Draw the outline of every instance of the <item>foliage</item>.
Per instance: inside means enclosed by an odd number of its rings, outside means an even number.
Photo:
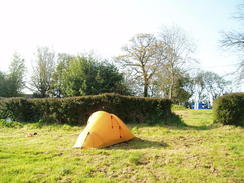
[[[143,87],[143,91],[144,97],[151,96],[158,96],[160,95],[169,98],[169,99],[178,98],[178,94],[184,101],[191,96],[188,91],[184,90],[182,85],[179,85],[180,81],[186,74],[186,69],[192,62],[191,54],[193,51],[192,41],[190,41],[181,29],[177,27],[168,28],[164,27],[161,31],[158,37],[152,34],[137,34],[130,40],[129,44],[123,47],[123,54],[117,57],[116,61],[122,65],[122,69],[126,75],[130,80],[135,80],[129,82],[134,90]]]
[[[57,59],[56,58],[56,54],[46,47],[41,47],[37,49],[35,62],[33,66],[33,71],[30,83],[31,87],[29,88],[34,92],[33,96],[37,98],[52,97],[83,96],[81,95],[93,95],[105,93],[115,93],[127,95],[132,95],[125,82],[123,74],[119,73],[116,67],[105,60],[96,59],[93,55],[74,56],[66,54],[58,54]],[[20,58],[16,53],[7,74],[0,72],[0,97],[10,97],[23,96],[20,92],[25,85],[23,78],[25,70],[24,64],[24,60]]]
[[[38,116],[38,110],[36,110],[34,105],[32,105],[34,104],[28,101],[30,100],[23,98],[5,98],[7,99],[2,99],[0,102],[0,119],[5,119],[9,118],[13,121],[29,121],[34,120],[37,118],[34,116]]]
[[[52,86],[52,95],[57,97],[72,96],[94,95],[98,94],[107,93],[130,94],[127,88],[124,83],[124,79],[122,74],[118,72],[117,68],[113,65],[108,63],[108,61],[104,60],[97,60],[94,56],[88,55],[90,56],[72,56],[64,54],[59,54],[58,63],[55,71],[53,75]]]
[[[25,69],[24,59],[23,59],[16,53],[15,53],[12,60],[7,74],[0,72],[0,97],[16,97],[21,95],[21,92],[25,85],[24,78],[26,67]]]
[[[0,128],[6,128],[4,127],[9,128],[20,128],[24,126],[22,123],[15,121],[8,120],[0,119]]]
[[[188,76],[184,76],[180,78],[176,81],[176,86],[175,86],[173,91],[172,92],[172,100],[174,103],[181,104],[185,104],[193,94],[193,83],[192,79]]]
[[[25,72],[26,70],[24,62],[24,58],[23,60],[19,55],[15,54],[13,55],[13,59],[11,63],[9,68],[8,81],[8,87],[7,92],[9,96],[14,97],[15,97],[20,95],[21,91],[24,87],[25,86],[24,79]]]
[[[194,85],[193,80],[189,75],[184,73],[180,73],[179,71],[175,71],[177,76],[175,79],[174,83],[171,87],[170,84],[171,81],[170,81],[167,75],[167,72],[163,73],[161,73],[159,77],[156,82],[155,80],[155,84],[157,87],[158,93],[162,93],[162,94],[165,98],[169,98],[171,94],[171,100],[176,104],[185,104],[193,94],[193,89]]]
[[[131,79],[136,80],[139,85],[143,86],[144,90],[143,88],[144,97],[148,97],[148,90],[153,78],[157,71],[160,67],[162,60],[164,56],[163,56],[162,52],[164,45],[159,43],[156,38],[153,34],[138,34],[131,38],[130,42],[127,46],[123,47],[123,55],[118,56],[116,59],[117,62],[121,63],[123,68],[128,70],[126,72],[128,76]]]
[[[155,123],[160,122],[164,119],[171,118],[173,115],[170,108],[171,104],[171,101],[166,99],[153,98],[133,97],[124,96],[116,94],[102,94],[104,95],[88,96],[81,97],[59,98],[29,99],[19,98],[12,98],[0,100],[0,118],[11,118],[12,120],[23,121],[39,121],[37,120],[45,121],[51,123],[64,123],[80,125],[81,124],[85,124],[89,116],[95,111],[102,110],[113,113],[117,115],[124,121],[127,123],[144,123],[149,121]]]
[[[80,127],[67,125],[47,124],[37,128],[35,123],[26,123],[23,128],[0,128],[0,182],[14,183],[18,182],[22,183],[33,182],[31,183],[50,182],[72,182],[76,183],[81,182],[92,183],[96,182],[103,183],[153,182],[178,183],[182,182],[193,183],[197,182],[200,183],[212,182],[216,183],[231,182],[239,183],[243,182],[243,175],[244,129],[232,126],[220,126],[216,128],[207,125],[211,119],[211,110],[187,110],[185,116],[183,113],[183,120],[192,125],[191,126],[178,128],[161,125],[150,126],[143,124],[129,124],[128,126],[137,138],[130,141],[105,148],[99,149],[74,149],[72,148],[79,134],[84,127]],[[25,138],[26,134],[37,132],[36,136]]]
[[[227,81],[222,77],[215,73],[211,72],[205,72],[204,75],[204,81],[206,88],[207,91],[211,96],[213,100],[222,95],[230,92],[230,90],[228,86],[232,82],[228,81]]]
[[[49,50],[49,48],[45,47],[41,47],[37,49],[37,50],[35,62],[35,66],[33,67],[33,71],[31,79],[31,83],[30,83],[34,92],[34,96],[44,98],[42,97],[47,97],[50,95],[50,91],[51,87],[52,77],[55,67],[55,53]]]
[[[78,56],[72,58],[67,61],[60,62],[57,69],[56,75],[60,73],[59,81],[61,81],[61,85],[60,89],[63,96],[72,96],[93,95],[107,93],[129,94],[129,93],[123,82],[124,80],[123,75],[119,73],[117,69],[114,65],[110,64],[106,61],[100,62],[94,59],[93,57]]]
[[[97,87],[97,89],[95,93],[90,93],[93,94],[112,93],[116,93],[125,95],[129,95],[130,93],[130,91],[129,91],[124,83],[124,79],[122,74],[118,72],[117,68],[113,65],[106,62],[102,62],[102,63],[97,64],[97,70],[95,87]]]
[[[64,73],[67,72],[67,68],[68,68],[71,61],[72,60],[76,58],[74,56],[63,53],[59,53],[58,56],[57,61],[57,65],[54,72],[52,76],[51,88],[50,92],[52,96],[59,97],[67,96],[66,95],[64,91],[64,82],[66,78],[64,77]]]
[[[7,85],[8,81],[7,83],[7,78],[6,74],[0,71],[0,97],[7,97],[8,96],[8,92],[6,92],[7,90]]]
[[[237,125],[244,126],[244,93],[234,93],[226,95],[225,95],[216,99],[214,102],[214,110],[215,120],[216,122],[221,123],[225,125]]]
[[[162,75],[159,81],[159,82],[163,81],[164,88],[166,88],[167,92],[165,90],[163,91],[166,96],[170,99],[173,99],[174,95],[179,92],[180,88],[182,87],[179,83],[182,78],[186,76],[186,70],[190,70],[188,69],[192,67],[193,60],[195,63],[195,61],[192,57],[192,53],[194,52],[194,48],[193,43],[186,35],[184,31],[178,27],[174,26],[175,27],[166,28],[168,27],[163,27],[160,33],[159,38],[161,44],[165,45],[164,51],[165,53],[166,58],[165,58],[162,66],[161,66],[159,74]],[[186,90],[180,90],[183,92]],[[185,92],[184,96],[187,93]]]
[[[205,71],[199,71],[195,77],[193,77],[194,87],[194,97],[198,99],[197,100],[201,102],[205,101],[206,102],[211,101],[217,98],[218,97],[230,92],[231,92],[231,88],[230,86],[231,82],[224,79],[224,78],[213,72]]]
[[[196,76],[193,78],[194,82],[194,93],[195,97],[199,100],[197,101],[204,101],[208,100],[208,97],[206,91],[206,86],[204,78],[205,74],[205,72],[203,71],[199,71],[201,72],[198,72]]]

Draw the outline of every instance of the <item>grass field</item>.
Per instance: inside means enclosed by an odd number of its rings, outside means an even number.
[[[188,126],[184,127],[161,126],[133,125],[129,126],[131,130],[137,137],[137,139],[124,143],[101,149],[73,149],[72,147],[82,128],[65,125],[42,125],[37,123],[27,124],[20,128],[0,128],[0,183],[6,183],[12,182],[16,183],[23,182],[27,183],[36,182],[129,182],[182,182],[186,183],[217,182],[239,183],[244,182],[244,129],[239,127],[229,126],[220,126],[212,125],[212,110],[184,110],[182,111],[176,111]],[[35,132],[38,134],[33,137],[26,137],[27,132]]]

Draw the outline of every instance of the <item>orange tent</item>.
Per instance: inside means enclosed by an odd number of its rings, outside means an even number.
[[[96,148],[109,146],[115,144],[133,139],[135,137],[130,131],[127,126],[123,123],[124,122],[115,115],[103,111],[99,111],[94,113],[90,116],[88,120],[87,125],[83,131],[80,134],[74,146],[74,147],[79,148]]]

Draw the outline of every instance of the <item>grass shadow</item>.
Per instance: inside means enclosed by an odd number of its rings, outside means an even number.
[[[160,148],[164,148],[169,147],[169,145],[162,141],[158,142],[159,141],[154,141],[138,138],[137,137],[129,141],[117,144],[107,147],[103,148],[106,149],[126,149],[142,149],[151,148],[155,148],[159,149]]]
[[[222,125],[218,123],[214,123],[207,125],[203,125],[197,126],[185,124],[186,125],[181,128],[183,130],[200,130],[198,131],[210,130],[222,127]]]
[[[174,127],[179,128],[185,127],[186,125],[183,120],[180,116],[181,115],[175,114],[177,113],[172,112],[170,116],[166,119],[161,122],[160,124]]]
[[[213,115],[211,110],[195,110],[189,109],[187,110],[177,110],[172,112],[175,113],[175,116],[179,116],[178,117],[184,125],[180,126],[180,129],[183,130],[211,130],[219,127],[221,126],[213,122],[212,115]],[[193,124],[195,125],[192,125]]]
[[[211,130],[217,128],[217,126],[213,125],[207,125],[197,126],[187,125],[181,129],[186,130],[192,129],[195,130]]]
[[[185,123],[184,125],[178,126],[166,125],[164,126],[171,129],[184,130],[200,130],[198,131],[210,130],[215,129],[220,127],[220,125],[214,124],[209,125],[205,125],[197,126],[189,125]]]
[[[169,116],[165,117],[165,119],[155,121],[151,121],[143,123],[129,123],[125,125],[127,125],[131,128],[135,128],[150,127],[163,127],[180,128],[188,126],[184,123],[184,122],[180,116],[174,113],[171,113]]]
[[[163,127],[171,129],[184,130],[210,130],[221,127],[217,124],[203,125],[197,126],[186,124],[182,118],[178,115],[174,115],[172,118],[165,120],[159,123],[147,123],[129,124],[127,125],[131,128],[130,129],[138,128],[149,127]]]

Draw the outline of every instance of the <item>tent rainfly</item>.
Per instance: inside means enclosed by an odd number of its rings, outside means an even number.
[[[127,126],[123,123],[124,122],[115,115],[102,111],[97,111],[90,116],[88,120],[87,125],[85,128],[80,134],[74,146],[72,147],[79,148],[97,148],[104,147],[123,142],[134,138],[135,137],[130,131]]]

